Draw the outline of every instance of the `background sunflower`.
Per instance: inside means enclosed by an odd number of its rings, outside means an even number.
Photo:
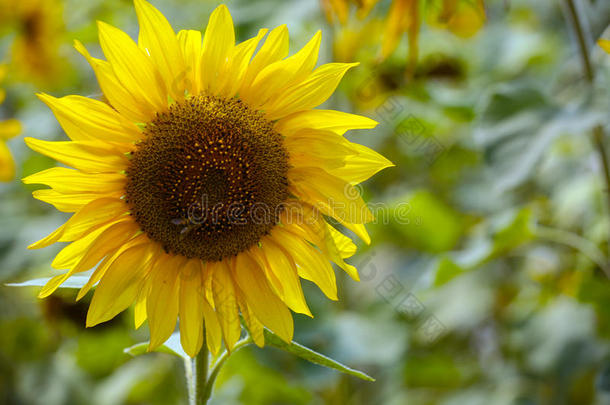
[[[8,119],[6,120],[0,120],[0,181],[7,182],[13,180],[15,173],[15,165],[10,151],[5,142],[17,135],[21,132],[21,124],[15,119]],[[0,86],[1,86],[4,79],[6,75],[7,67],[6,65],[0,65]],[[4,102],[6,95],[6,91],[1,87],[0,88],[0,105]]]

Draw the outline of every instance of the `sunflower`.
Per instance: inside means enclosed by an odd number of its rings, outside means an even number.
[[[15,119],[7,119],[9,120],[0,121],[0,181],[5,182],[12,180],[15,174],[15,165],[10,152],[5,141],[17,135],[21,132],[21,123]],[[0,82],[2,82],[7,70],[6,65],[0,65]],[[6,92],[0,87],[0,104],[2,104],[5,98]]]
[[[372,150],[342,137],[350,129],[375,127],[376,122],[368,118],[332,110],[313,109],[331,96],[343,76],[354,64],[329,63],[315,69],[321,38],[320,31],[300,50],[288,58],[288,32],[286,26],[260,30],[256,36],[236,45],[232,18],[223,4],[212,13],[204,35],[191,29],[175,33],[163,15],[145,0],[134,0],[141,31],[137,45],[125,32],[99,21],[99,40],[107,60],[93,58],[79,41],[74,44],[92,66],[107,102],[71,95],[59,99],[43,93],[38,97],[51,108],[71,141],[50,142],[26,138],[29,147],[75,169],[55,167],[25,178],[25,183],[45,184],[52,188],[34,192],[34,197],[54,205],[58,210],[75,213],[65,224],[30,248],[42,248],[56,242],[71,242],[58,253],[51,266],[68,271],[51,279],[38,296],[46,297],[72,275],[98,266],[77,295],[79,300],[97,283],[85,324],[92,326],[108,320],[135,303],[135,327],[149,320],[151,350],[163,343],[174,330],[179,317],[181,342],[188,355],[195,356],[205,341],[211,353],[218,353],[222,343],[230,350],[241,334],[240,314],[257,345],[263,346],[263,325],[288,342],[294,334],[291,311],[312,316],[302,292],[300,277],[313,282],[332,300],[338,299],[332,261],[358,281],[357,269],[343,261],[357,250],[354,243],[328,221],[339,224],[370,243],[364,224],[374,218],[354,186],[392,163]]]
[[[52,81],[56,82],[66,69],[66,64],[59,55],[59,48],[61,37],[64,33],[63,16],[63,2],[59,0],[0,0],[0,9],[4,11],[0,17],[0,23],[3,28],[7,26],[10,34],[15,34],[11,52],[11,67],[14,67],[14,75],[24,80],[37,82],[41,84],[48,84]]]
[[[397,46],[403,33],[407,34],[409,47],[408,64],[409,73],[412,74],[416,66],[419,50],[418,39],[423,19],[431,26],[446,29],[460,37],[470,37],[476,34],[482,27],[486,18],[483,0],[392,0],[386,19],[384,36],[381,47],[381,58],[385,59],[393,53]],[[358,18],[362,19],[366,17],[379,0],[321,0],[323,9],[329,22],[334,22],[336,16],[340,23],[345,25],[348,19],[351,2],[355,4]]]
[[[334,23],[336,18],[341,24],[346,24],[350,13],[350,6],[353,5],[357,8],[357,14],[360,19],[365,18],[373,7],[377,4],[379,0],[320,0],[321,6],[329,23]]]

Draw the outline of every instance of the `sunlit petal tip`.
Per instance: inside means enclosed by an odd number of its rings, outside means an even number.
[[[87,314],[85,325],[88,328],[93,327],[100,323],[101,323],[101,321],[94,319],[92,315],[92,311],[91,309],[92,307],[90,306],[88,311]]]
[[[79,40],[75,39],[73,42],[73,47],[82,55],[87,58],[91,57],[88,51],[84,45]]]
[[[56,98],[52,96],[43,92],[38,92],[40,93],[35,93],[36,97],[42,101],[46,103],[45,100],[50,99],[54,99]]]
[[[57,289],[63,282],[67,280],[72,273],[71,272],[67,272],[59,275],[50,279],[41,290],[38,295],[39,300],[47,297],[57,290]]]
[[[226,13],[230,14],[228,7],[224,4],[219,4],[221,5],[217,6],[213,12],[219,12],[217,13],[223,12],[221,13]]]
[[[228,8],[224,3],[216,7],[210,16],[210,21],[215,20],[222,24],[229,24],[233,27],[233,21],[232,17]]]
[[[116,29],[116,28],[105,22],[100,20],[96,20],[96,25],[99,31],[100,30],[104,30],[112,29],[112,28]]]

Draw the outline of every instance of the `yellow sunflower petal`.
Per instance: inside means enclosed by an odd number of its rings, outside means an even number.
[[[293,321],[290,312],[283,302],[273,293],[260,266],[248,255],[241,254],[237,256],[235,268],[233,270],[233,275],[240,289],[257,318],[266,326],[286,342],[291,342],[293,335]]]
[[[359,275],[357,269],[352,265],[345,263],[344,258],[351,257],[356,251],[356,246],[349,238],[338,231],[333,226],[326,224],[327,231],[325,235],[325,250],[332,261],[340,267],[355,281],[360,281]]]
[[[63,233],[58,241],[73,241],[85,235],[105,223],[121,216],[125,214],[126,202],[117,198],[108,198],[106,197],[95,200],[88,204],[75,214],[65,223],[65,227]]]
[[[352,184],[358,184],[368,179],[378,172],[386,168],[395,166],[392,162],[373,150],[365,146],[353,143],[351,143],[351,147],[356,150],[359,154],[347,156],[345,160],[345,165],[333,171],[333,175],[346,181]]]
[[[135,0],[135,7],[140,27],[138,45],[147,52],[160,74],[167,88],[169,96],[174,100],[178,101],[184,99],[185,81],[187,71],[182,51],[177,38],[170,24],[160,11],[144,0]]]
[[[120,173],[85,173],[80,171],[62,167],[54,167],[26,177],[22,181],[26,184],[43,184],[48,186],[61,193],[84,193],[88,192],[101,194],[112,193],[122,190],[126,183],[127,179],[125,175]]]
[[[143,285],[150,267],[150,263],[154,258],[154,250],[150,244],[140,244],[123,251],[112,263],[105,272],[96,289],[87,314],[86,326],[90,327],[109,320],[130,306],[136,299]]]
[[[337,230],[330,224],[326,223],[327,234],[330,238],[335,246],[341,258],[347,258],[353,256],[357,250],[356,246],[350,238],[346,236],[342,233]]]
[[[235,96],[243,82],[251,59],[260,41],[266,34],[268,30],[266,29],[260,29],[256,37],[251,38],[241,43],[234,47],[230,58],[231,62],[227,65],[228,68],[221,80],[222,82],[219,86],[219,94],[228,98]]]
[[[80,96],[68,96],[60,98],[56,98],[46,94],[38,94],[38,98],[46,104],[51,109],[67,135],[74,141],[89,141],[134,142],[142,139],[143,135],[136,125],[125,118],[119,113],[104,102]]]
[[[355,234],[361,239],[368,245],[370,245],[371,241],[369,234],[364,225],[365,224],[363,224],[342,223],[343,227],[344,226]]]
[[[179,256],[170,256],[166,254],[161,254],[151,271],[150,288],[149,294],[147,298],[147,312],[150,331],[150,341],[148,349],[150,352],[165,342],[174,331],[179,311],[179,275],[182,268],[186,261],[186,258]]]
[[[309,204],[302,202],[298,208],[304,215],[299,222],[290,221],[286,222],[296,225],[292,228],[287,228],[294,232],[294,227],[300,228],[307,233],[306,239],[321,249],[325,246],[326,242],[324,240],[326,232],[326,221],[320,211]],[[354,224],[347,222],[343,222],[341,225],[353,232],[357,236],[364,241],[367,245],[371,245],[371,239],[364,225],[365,224]]]
[[[302,80],[309,74],[316,64],[321,40],[321,31],[318,31],[310,41],[298,52],[290,57],[271,64],[266,67],[257,75],[248,92],[242,95],[242,98],[254,108],[257,108],[266,102],[282,88],[289,86],[289,85]]]
[[[51,264],[52,267],[56,269],[72,269],[75,265],[83,256],[87,251],[87,249],[114,223],[109,223],[99,228],[71,243],[67,245],[61,250],[57,254]]]
[[[113,254],[106,257],[97,267],[87,282],[79,291],[76,298],[77,301],[83,298],[95,284],[99,282],[113,262],[127,250],[135,246],[151,242],[144,234],[140,234],[127,242],[122,246]],[[157,253],[153,250],[153,256]]]
[[[85,57],[94,71],[98,82],[103,93],[111,105],[123,115],[133,122],[138,123],[148,122],[154,116],[154,112],[144,104],[140,104],[138,100],[129,92],[124,88],[118,80],[111,66],[108,62],[92,57],[83,45],[78,41],[74,41],[74,48]]]
[[[115,251],[133,237],[138,230],[137,224],[130,218],[125,218],[97,230],[83,238],[72,243],[62,250],[56,257],[51,266],[57,268],[71,268],[75,272],[81,272],[92,268],[107,255]],[[71,252],[67,253],[68,258],[60,257],[60,253],[69,248],[73,248],[75,260],[70,260]],[[83,242],[88,240],[89,243]],[[64,259],[63,263],[59,262]],[[81,245],[77,247],[74,245]]]
[[[281,119],[275,124],[275,129],[286,137],[305,129],[310,129],[326,131],[331,131],[339,135],[343,135],[346,131],[354,129],[367,129],[374,128],[378,123],[371,119],[363,116],[332,110],[307,110],[292,114]]]
[[[276,120],[296,112],[311,109],[321,104],[331,96],[345,74],[350,68],[358,65],[358,63],[330,63],[321,66],[311,73],[305,80],[286,89],[281,97],[276,98],[265,104],[261,107],[266,111],[266,117],[270,120]]]
[[[146,107],[146,110],[157,113],[165,111],[167,107],[167,94],[164,84],[158,80],[154,66],[148,57],[133,41],[126,33],[104,22],[98,21],[99,40],[103,51],[118,80],[137,102]]]
[[[205,320],[206,343],[211,353],[216,357],[220,352],[222,340],[222,333],[220,323],[216,313],[210,305],[207,300],[203,300],[203,313]]]
[[[202,271],[201,260],[196,258],[190,260],[185,264],[179,277],[180,287],[180,301],[179,305],[180,323],[179,321],[180,331],[181,343],[187,354],[194,358],[202,346],[203,340],[203,303],[204,297],[202,279]]]
[[[297,265],[299,276],[316,284],[329,299],[333,300],[337,300],[337,293],[336,278],[332,267],[327,259],[316,249],[300,238],[280,228],[275,230],[276,238],[281,239],[283,244]]]
[[[148,293],[148,289],[146,285],[139,292],[134,308],[134,325],[135,329],[139,329],[144,322],[146,321],[147,317],[146,306],[146,302]]]
[[[211,271],[214,267],[214,265],[210,264],[209,267],[207,262],[202,263],[203,271],[203,278],[204,292],[206,300],[210,305],[214,309],[215,309],[213,288],[212,286],[213,280],[213,275]]]
[[[345,162],[348,157],[357,153],[352,146],[353,144],[341,136],[329,131],[322,131],[305,129],[285,139],[286,148],[290,151],[290,164],[294,167],[318,167],[330,172],[335,170],[345,165]]]
[[[184,71],[185,85],[188,92],[195,95],[200,93],[201,89],[201,79],[200,71],[202,40],[201,32],[196,30],[181,30],[177,36],[179,42],[183,53],[186,67]]]
[[[262,242],[263,249],[254,249],[260,252],[259,261],[261,267],[271,270],[274,277],[269,280],[273,288],[273,280],[277,280],[280,286],[276,292],[285,303],[290,308],[295,312],[304,314],[313,317],[313,316],[306,302],[298,275],[298,271],[294,263],[290,259],[289,253],[281,247],[281,242],[275,242],[273,237],[267,237]]]
[[[608,53],[610,54],[610,40],[609,40],[602,39],[598,40],[598,45]]]
[[[239,94],[245,94],[260,71],[270,64],[282,59],[287,56],[289,48],[289,42],[288,31],[286,25],[281,25],[271,31],[265,41],[248,66]]]
[[[110,198],[100,198],[89,203],[76,213],[63,225],[47,237],[29,246],[30,249],[35,249],[45,247],[58,241],[73,241],[96,229],[106,223],[126,213],[126,206],[124,201],[120,199]]]
[[[264,347],[264,327],[262,323],[258,320],[251,309],[248,305],[240,290],[238,293],[238,304],[243,317],[250,336],[254,342],[258,347]]]
[[[6,140],[11,138],[21,133],[22,129],[22,125],[18,120],[14,119],[9,119],[4,121],[0,121],[0,140]]]
[[[63,194],[52,189],[44,189],[40,190],[36,190],[31,194],[34,198],[46,203],[53,205],[58,211],[70,213],[76,212],[92,201],[101,198],[100,194],[92,193],[68,194]],[[114,197],[119,198],[123,193],[111,195]]]
[[[31,149],[67,165],[86,172],[118,172],[127,169],[128,160],[125,153],[134,147],[126,144],[112,143],[103,143],[92,141],[63,141],[55,142],[39,140],[34,138],[26,137],[25,142]]]
[[[233,282],[230,273],[230,268],[228,264],[224,262],[208,263],[208,267],[212,274],[213,279],[212,286],[214,297],[215,309],[218,314],[218,318],[224,339],[225,345],[229,351],[231,350],[240,337],[241,329]]]
[[[269,283],[274,292],[281,298],[285,299],[284,286],[280,277],[279,278],[277,273],[283,274],[280,272],[285,268],[290,268],[291,264],[288,256],[281,256],[275,257],[277,262],[281,262],[288,267],[281,267],[281,265],[277,265],[271,266],[262,247],[256,246],[245,253],[250,254],[254,260],[258,261],[259,265],[263,268]]]
[[[219,74],[221,71],[232,51],[235,43],[235,36],[233,22],[229,11],[225,5],[219,5],[213,12],[210,17],[205,33],[203,41],[201,65],[202,76],[201,77],[202,89],[207,89],[211,94],[215,94],[218,89]]]
[[[69,278],[73,273],[72,271],[67,271],[67,272],[57,276],[52,277],[43,287],[39,293],[37,297],[41,299],[45,298],[51,295],[55,291],[59,288],[59,286]]]
[[[374,219],[372,214],[360,196],[358,190],[354,188],[351,184],[318,168],[294,168],[289,171],[289,178],[293,183],[292,188],[296,195],[320,210],[323,214],[331,216],[341,223],[352,223],[361,224],[369,222]],[[315,183],[310,180],[316,178]]]
[[[357,270],[354,266],[347,264],[343,259],[352,256],[356,251],[356,246],[351,240],[325,221],[321,215],[314,215],[313,211],[310,213],[307,207],[303,207],[306,215],[295,220],[288,219],[282,219],[283,229],[299,237],[309,241],[317,247],[332,261],[349,274],[352,279],[359,282],[359,276]]]

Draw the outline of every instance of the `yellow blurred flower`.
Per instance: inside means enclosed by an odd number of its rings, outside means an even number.
[[[446,29],[460,37],[469,37],[477,33],[483,25],[486,17],[483,0],[393,0],[388,11],[385,24],[385,32],[381,48],[381,56],[384,60],[395,50],[403,34],[407,34],[409,47],[408,64],[409,73],[413,73],[418,56],[418,38],[421,26],[424,20],[431,26]],[[322,5],[327,17],[330,22],[334,22],[336,17],[342,25],[348,21],[350,5],[354,4],[357,9],[357,17],[364,18],[379,0],[358,1],[342,0],[322,0]]]
[[[609,40],[602,39],[598,40],[598,45],[608,53],[610,54],[610,40]]]
[[[0,24],[9,29],[11,33],[15,32],[15,37],[11,51],[11,73],[18,79],[40,83],[45,83],[56,79],[62,72],[63,62],[58,53],[61,37],[64,31],[63,20],[63,4],[61,0],[0,0],[0,9],[4,11],[0,16]]]
[[[8,120],[0,121],[0,181],[6,182],[12,180],[15,174],[15,165],[9,149],[8,148],[5,141],[17,135],[21,132],[21,123],[15,119],[10,119]],[[6,65],[0,65],[0,85],[7,71]],[[4,89],[0,88],[0,104],[2,104],[5,98],[5,93]]]
[[[358,17],[363,19],[377,3],[379,0],[321,0],[321,5],[329,22],[333,23],[336,19],[342,24],[346,23],[348,19],[350,10],[350,6],[354,5],[357,9]]]
[[[194,357],[204,344],[216,355],[222,342],[231,350],[241,334],[240,312],[256,344],[264,345],[263,325],[288,342],[293,335],[292,311],[312,316],[301,288],[300,278],[314,282],[330,299],[337,300],[337,286],[332,261],[358,281],[357,269],[343,260],[355,253],[356,245],[325,219],[333,218],[369,244],[370,240],[364,225],[374,218],[354,186],[393,164],[370,148],[349,141],[343,136],[346,130],[372,128],[378,123],[368,118],[332,110],[314,109],[329,98],[346,72],[356,64],[331,63],[316,67],[321,39],[320,31],[299,51],[288,57],[289,36],[285,24],[270,31],[259,48],[267,29],[261,29],[257,36],[236,45],[232,18],[224,4],[213,11],[204,35],[200,31],[184,30],[176,34],[164,16],[145,0],[134,0],[141,30],[137,44],[120,29],[98,22],[100,43],[107,60],[93,58],[78,41],[75,45],[92,66],[108,103],[79,96],[57,98],[44,94],[39,96],[51,109],[72,141],[50,142],[26,138],[29,147],[74,168],[55,167],[25,178],[24,182],[50,185],[50,189],[35,191],[35,197],[74,215],[53,233],[30,247],[41,248],[56,242],[71,242],[57,256],[51,266],[68,271],[51,279],[39,295],[45,298],[73,274],[85,271],[102,261],[78,295],[79,300],[98,282],[87,316],[88,327],[107,321],[134,303],[136,327],[148,319],[151,333],[150,349],[162,344],[174,330],[178,316],[183,350]]]
[[[360,60],[361,52],[369,51],[374,53],[382,39],[382,35],[384,26],[384,21],[376,18],[372,18],[362,23],[357,23],[349,22],[337,31],[333,47],[333,53],[336,60],[340,62],[352,62],[356,60]]]

